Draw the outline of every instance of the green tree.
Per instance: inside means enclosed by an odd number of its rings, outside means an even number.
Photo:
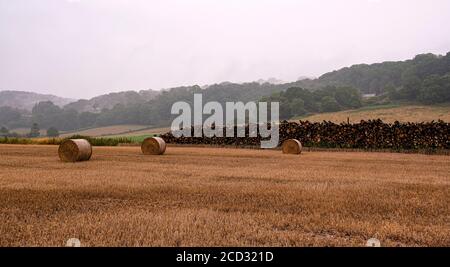
[[[79,116],[77,111],[73,109],[62,109],[50,101],[46,101],[44,102],[40,102],[33,107],[32,114],[32,121],[36,122],[42,127],[55,127],[62,130],[71,130],[79,128]]]
[[[40,129],[38,124],[37,123],[33,123],[33,124],[30,130],[29,137],[39,137],[40,135]]]
[[[278,99],[274,101],[279,101],[279,105],[280,119],[289,119],[294,115],[291,113],[291,109],[289,105],[289,99],[283,96],[282,96]]]
[[[340,107],[337,101],[333,97],[329,96],[326,96],[321,99],[321,110],[324,112],[332,112],[339,111],[340,109]]]
[[[419,96],[419,100],[424,103],[428,104],[441,103],[445,102],[450,101],[450,73],[445,76],[432,75],[425,79],[421,88]]]
[[[1,125],[12,126],[9,124],[16,122],[20,120],[22,116],[19,110],[7,106],[3,106],[1,107],[0,108],[0,123]]]
[[[294,98],[289,104],[290,110],[290,114],[291,112],[292,116],[298,116],[306,114],[306,112],[304,102],[301,98]]]
[[[361,96],[360,91],[352,87],[337,87],[335,91],[335,98],[339,105],[348,108],[357,108],[361,107],[362,103],[361,102]]]
[[[384,90],[387,94],[390,100],[395,100],[400,98],[399,93],[398,93],[396,88],[392,85],[388,85]]]
[[[79,117],[79,123],[81,128],[85,128],[90,127],[96,124],[96,121],[99,114],[97,113],[86,112],[82,112],[78,117]]]
[[[9,131],[6,127],[2,126],[0,129],[0,136],[7,136],[9,135]]]
[[[54,127],[50,127],[47,131],[47,136],[50,137],[58,137],[59,135],[59,131]]]

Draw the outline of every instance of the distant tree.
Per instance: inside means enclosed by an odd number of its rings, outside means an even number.
[[[340,107],[338,103],[334,98],[329,96],[326,96],[322,98],[321,103],[321,108],[323,112],[330,112],[339,111],[340,109]]]
[[[7,136],[9,135],[9,131],[6,127],[2,126],[0,129],[0,136]]]
[[[421,89],[421,85],[422,81],[418,76],[414,74],[413,68],[412,68],[404,74],[402,78],[403,80],[403,85],[400,89],[399,91],[399,95],[401,99],[413,100],[417,100],[416,99]]]
[[[92,100],[80,100],[62,108],[49,101],[38,103],[31,112],[8,107],[0,107],[0,124],[11,129],[15,128],[28,127],[33,121],[45,130],[52,127],[61,131],[83,128],[121,124],[169,125],[175,116],[170,112],[172,104],[178,101],[183,101],[192,105],[194,93],[203,93],[203,102],[216,101],[222,104],[229,101],[234,102],[240,101],[245,103],[249,101],[280,102],[280,119],[288,119],[292,117],[309,113],[328,112],[357,108],[361,106],[392,100],[418,101],[429,104],[450,101],[449,81],[450,67],[450,52],[443,56],[429,54],[419,55],[413,59],[399,62],[387,62],[372,64],[360,64],[327,73],[316,79],[305,79],[290,83],[282,84],[261,83],[255,82],[238,84],[229,82],[215,84],[202,88],[196,85],[167,89],[151,97],[143,99],[141,93],[131,92],[115,93]],[[360,93],[376,93],[377,97],[370,100],[361,98]],[[84,109],[91,104],[93,108]]]
[[[392,85],[388,85],[384,90],[387,94],[390,100],[395,100],[400,98],[399,94],[396,88]]]
[[[57,137],[59,136],[59,132],[56,128],[52,127],[50,127],[47,131],[47,136],[50,137]]]
[[[62,109],[50,101],[46,101],[44,102],[40,102],[33,107],[32,114],[32,121],[36,122],[42,127],[55,127],[62,130],[73,130],[79,128],[79,116],[77,111],[73,109]]]
[[[307,113],[305,109],[305,105],[304,101],[300,98],[295,98],[297,99],[293,99],[289,104],[290,110],[290,114],[291,112],[292,116],[298,116],[303,115]]]
[[[9,125],[10,127],[10,124],[16,122],[21,119],[21,115],[22,116],[19,110],[7,106],[3,106],[1,107],[0,108],[0,124],[3,125]]]
[[[8,135],[8,137],[20,137],[21,135],[16,132],[10,132]]]
[[[85,128],[90,127],[96,124],[96,121],[99,114],[97,113],[87,112],[83,112],[78,116],[79,118],[79,123],[81,128]]]
[[[289,104],[289,99],[283,96],[282,96],[275,100],[273,100],[279,102],[279,105],[280,119],[290,119],[293,115],[291,112],[291,108]]]
[[[360,91],[352,87],[337,87],[335,91],[335,98],[339,105],[340,105],[346,108],[357,108],[361,107],[362,103],[361,102],[361,96]]]
[[[31,126],[30,133],[29,132],[28,136],[33,138],[34,137],[39,137],[40,135],[40,129],[38,124],[37,123],[33,123],[32,128]]]
[[[425,79],[422,86],[419,96],[419,100],[424,103],[429,104],[440,103],[450,101],[450,74],[444,76],[432,75]]]
[[[292,87],[287,89],[283,96],[290,100],[294,99],[299,98],[303,101],[305,110],[311,112],[315,112],[319,111],[318,107],[317,102],[315,99],[317,93],[321,90],[318,90],[314,93],[309,90],[304,89],[299,87]],[[321,97],[317,98],[320,99]]]

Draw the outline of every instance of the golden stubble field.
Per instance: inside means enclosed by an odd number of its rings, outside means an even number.
[[[185,147],[169,147],[164,156],[143,156],[139,147],[95,147],[92,161],[79,163],[61,163],[57,156],[57,146],[42,146],[0,145],[0,246],[63,246],[70,237],[80,238],[82,246],[364,246],[367,239],[374,237],[380,239],[383,246],[450,246],[450,157],[391,153],[337,152],[307,152],[301,155],[283,155],[280,151],[268,150],[232,149]]]
[[[360,122],[360,120],[380,119],[387,123],[394,123],[395,121],[406,122],[428,122],[442,120],[446,122],[450,122],[450,105],[436,106],[428,106],[410,105],[408,106],[403,106],[388,108],[380,108],[368,109],[363,108],[356,110],[339,111],[339,112],[315,114],[301,119],[304,120],[308,120],[314,122],[331,121],[337,123],[347,122],[347,118],[352,123]]]

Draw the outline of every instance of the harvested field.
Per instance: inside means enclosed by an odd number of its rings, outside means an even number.
[[[151,126],[141,125],[115,125],[111,126],[108,126],[89,129],[73,131],[63,132],[60,137],[68,137],[74,135],[80,135],[96,137],[105,136],[127,134],[135,131],[139,131],[145,129],[146,129]]]
[[[149,136],[162,134],[170,131],[171,130],[170,127],[166,127],[164,128],[152,128],[134,131],[127,133],[120,134],[116,135],[109,135],[106,137],[125,137],[144,136]]]
[[[63,163],[58,160],[57,146],[11,145],[0,145],[0,246],[63,246],[70,237],[80,238],[82,246],[364,246],[367,239],[374,237],[380,239],[382,246],[450,246],[450,157],[389,153],[341,152],[306,152],[299,155],[287,155],[278,150],[227,149],[187,147],[169,147],[163,156],[143,156],[139,147],[95,147],[91,161],[76,163]]]
[[[428,122],[442,120],[446,122],[450,122],[450,106],[448,105],[423,106],[417,105],[393,107],[388,106],[378,106],[361,108],[361,109],[319,114],[309,116],[300,118],[303,120],[307,120],[314,122],[331,121],[337,123],[347,122],[347,117],[353,123],[363,120],[367,120],[380,119],[388,123],[394,123],[395,121],[404,122]]]
[[[21,135],[26,135],[30,133],[30,128],[13,128],[15,129],[11,129],[10,132],[13,133],[13,132],[18,134]],[[46,134],[47,130],[45,129],[40,129],[40,131],[39,131],[41,136],[46,136],[47,132]]]

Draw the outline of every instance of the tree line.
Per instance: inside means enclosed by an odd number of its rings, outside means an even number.
[[[112,109],[104,109],[97,113],[91,112],[78,112],[74,109],[61,108],[49,101],[41,102],[35,105],[29,114],[7,107],[2,107],[2,112],[0,116],[0,125],[6,125],[18,127],[30,127],[34,122],[45,129],[53,128],[63,131],[120,124],[136,124],[160,126],[168,126],[175,116],[171,114],[172,104],[178,101],[184,101],[193,105],[193,94],[202,93],[204,102],[217,101],[223,105],[227,102],[270,101],[280,101],[280,112],[282,118],[311,113],[333,111],[349,108],[356,108],[361,106],[359,90],[349,87],[335,87],[331,86],[318,90],[312,91],[296,87],[292,87],[284,90],[274,85],[249,84],[245,85],[235,84],[222,84],[211,87],[206,91],[197,86],[176,88],[163,92],[156,98],[144,103],[131,105],[117,104]],[[263,88],[271,95],[267,97],[262,97],[258,94],[251,92],[258,90],[255,88]]]
[[[261,100],[265,102],[280,102],[280,119],[288,119],[296,116],[300,116],[308,114],[326,112],[332,112],[341,110],[358,108],[362,106],[362,100],[361,93],[356,89],[352,87],[343,87],[327,86],[327,87],[312,91],[297,87],[293,87],[289,88],[285,91],[278,92],[268,97],[263,97]]]
[[[362,64],[327,73],[316,79],[307,79],[284,84],[259,83],[255,82],[242,84],[226,82],[209,86],[205,90],[198,86],[179,87],[165,90],[149,101],[131,104],[121,103],[115,105],[111,108],[104,108],[97,112],[87,112],[77,111],[70,104],[62,108],[49,101],[37,103],[31,112],[7,107],[0,107],[0,127],[7,129],[23,127],[30,127],[35,123],[44,130],[52,128],[61,131],[120,124],[137,124],[159,126],[165,126],[170,124],[174,117],[170,112],[172,104],[178,101],[184,101],[192,104],[194,93],[203,93],[203,101],[217,101],[222,104],[226,102],[271,101],[280,101],[280,117],[283,119],[315,113],[335,111],[358,108],[362,106],[399,101],[408,101],[426,104],[436,104],[450,101],[450,52],[443,56],[428,54],[419,55],[410,60],[395,62],[387,62],[368,65]],[[362,100],[363,93],[373,93],[377,96],[369,100]]]
[[[315,86],[331,85],[350,86],[358,89],[363,93],[373,93],[384,98],[391,101],[400,100],[414,101],[425,104],[433,104],[442,103],[450,101],[450,52],[444,56],[431,54],[424,54],[418,55],[410,60],[395,62],[386,62],[368,65],[366,64],[361,64],[324,74],[316,80]]]

